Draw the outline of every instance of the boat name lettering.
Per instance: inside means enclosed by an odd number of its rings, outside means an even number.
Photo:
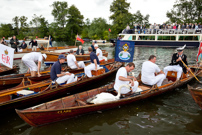
[[[59,114],[64,113],[68,113],[72,111],[70,110],[64,110],[56,112]]]

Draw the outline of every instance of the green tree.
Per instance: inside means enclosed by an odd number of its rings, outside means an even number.
[[[176,0],[175,4],[173,5],[173,9],[171,9],[170,13],[169,10],[166,14],[168,18],[169,18],[172,23],[176,23],[174,22],[181,23],[189,23],[202,22],[202,0]]]
[[[89,29],[88,36],[92,39],[102,39],[105,37],[103,36],[105,31],[108,30],[108,25],[106,20],[102,18],[94,18],[94,19],[91,24]]]
[[[75,35],[77,35],[77,33],[80,34],[82,30],[83,20],[84,16],[83,18],[83,14],[82,16],[80,12],[73,4],[68,10],[68,14],[67,18],[68,18],[66,27],[68,32],[69,38],[72,41],[76,40],[75,39]]]
[[[54,19],[58,24],[60,26],[64,28],[65,28],[65,27],[67,20],[68,9],[68,5],[67,2],[65,2],[55,1],[55,3],[54,1],[52,5],[51,5],[53,8],[52,12],[51,12],[54,17]]]
[[[133,23],[140,24],[144,25],[149,26],[149,15],[148,14],[145,16],[143,16],[139,10],[134,14],[133,13],[134,20],[133,18]]]
[[[15,33],[13,34],[18,35],[19,33],[19,17],[17,16],[15,16],[12,20],[14,23],[15,28],[14,26],[14,31]]]
[[[89,38],[88,33],[90,26],[90,21],[88,17],[84,23],[82,31],[82,34],[81,34],[83,38]]]
[[[131,24],[132,26],[133,15],[130,13],[128,11],[130,7],[130,3],[127,3],[126,0],[114,0],[110,6],[110,11],[112,14],[110,17],[110,18],[112,21],[112,32],[115,36],[119,33],[124,29],[126,28],[127,24]]]
[[[0,37],[3,37],[7,38],[13,36],[14,33],[13,28],[11,24],[1,24],[0,27],[1,25],[0,30]]]

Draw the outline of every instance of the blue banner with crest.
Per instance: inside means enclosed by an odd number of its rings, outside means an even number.
[[[117,40],[117,42],[115,50],[115,61],[124,62],[133,62],[134,53],[135,47],[135,42],[133,41],[127,41]]]

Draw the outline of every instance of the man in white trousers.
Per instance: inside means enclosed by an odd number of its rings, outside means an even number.
[[[85,66],[84,62],[82,61],[78,62],[77,63],[76,58],[74,54],[73,50],[70,50],[70,54],[67,55],[67,61],[68,65],[71,69],[75,69],[84,68]]]
[[[41,76],[40,71],[42,60],[44,60],[48,57],[47,56],[46,54],[42,54],[38,52],[32,52],[27,54],[26,54],[22,57],[22,61],[28,68],[28,69],[27,73],[31,72],[31,76],[34,77],[32,76],[36,76],[37,71],[38,73],[39,78]],[[38,62],[38,64],[37,66],[35,62]]]
[[[165,75],[167,76],[168,71],[176,71],[177,73],[177,77],[176,81],[179,80],[183,72],[186,74],[187,73],[187,69],[186,68],[182,62],[182,61],[187,65],[188,65],[187,58],[187,57],[184,53],[183,55],[183,51],[186,46],[186,44],[184,47],[178,48],[177,49],[178,52],[173,54],[172,59],[170,65],[171,66],[166,66],[164,69]],[[189,67],[188,70],[190,70]]]
[[[114,89],[118,92],[120,86],[126,84],[127,86],[127,84],[131,86],[132,90],[128,89],[129,88],[123,87],[121,90],[121,94],[126,94],[130,92],[139,92],[141,91],[137,91],[139,83],[138,83],[137,79],[133,76],[128,76],[127,73],[132,72],[130,71],[134,70],[135,66],[135,64],[131,62],[127,64],[126,67],[122,67],[117,71],[115,81]]]
[[[55,62],[51,68],[50,77],[51,75],[51,80],[54,81],[55,81],[59,84],[65,83],[66,81],[66,84],[71,83],[77,81],[77,77],[75,77],[75,75],[68,72],[62,72],[61,69],[62,62],[63,64],[65,61],[65,56],[62,54],[58,56],[58,61]]]
[[[92,77],[92,75],[91,71],[93,70],[97,70],[99,68],[99,64],[100,64],[99,60],[96,54],[93,52],[91,47],[89,47],[88,50],[90,54],[91,65],[90,63],[88,66],[84,67],[84,71],[87,77]]]
[[[141,77],[141,81],[145,84],[149,85],[153,85],[157,84],[157,86],[161,86],[163,81],[166,77],[163,71],[159,69],[161,68],[157,67],[159,66],[155,64],[156,60],[156,56],[155,55],[151,55],[149,58],[149,60],[144,62],[142,66]]]

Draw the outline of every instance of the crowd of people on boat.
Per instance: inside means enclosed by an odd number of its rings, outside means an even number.
[[[178,23],[173,24],[169,24],[163,23],[164,24],[159,24],[153,23],[155,24],[150,24],[149,27],[146,27],[146,25],[134,24],[133,28],[130,28],[129,24],[128,26],[127,24],[126,29],[123,30],[122,33],[132,34],[136,33],[134,34],[178,34],[176,33],[182,34],[186,34],[190,33],[193,34],[202,33],[202,24],[200,23],[190,23],[176,24]]]

